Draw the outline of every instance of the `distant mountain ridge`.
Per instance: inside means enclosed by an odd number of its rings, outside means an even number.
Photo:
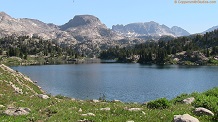
[[[61,31],[56,25],[52,24],[47,24],[38,20],[34,19],[22,18],[17,19],[13,18],[5,13],[4,12],[0,12],[0,37],[8,36],[12,35],[23,36],[37,36],[41,37],[45,39],[57,39],[61,42],[66,40],[70,40],[72,44],[76,42],[75,38],[64,31]]]
[[[201,33],[204,34],[207,32],[210,32],[215,30],[218,29],[218,26],[214,26],[210,28],[203,32]]]
[[[134,23],[128,24],[124,26],[125,25],[116,25],[112,26],[112,30],[124,36],[132,37],[145,36],[152,36],[156,37],[167,36],[174,36],[172,37],[185,36],[190,35],[190,33],[183,29],[179,27],[175,26],[174,26],[171,28],[170,28],[165,25],[160,25],[160,24],[153,21],[149,22],[141,23]]]

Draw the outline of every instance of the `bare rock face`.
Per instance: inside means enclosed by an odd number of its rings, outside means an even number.
[[[199,122],[199,120],[198,119],[194,117],[189,115],[190,114],[186,114],[182,115],[175,115],[174,118],[174,122]]]
[[[67,23],[59,27],[62,31],[66,31],[76,38],[77,40],[82,42],[84,41],[91,40],[100,39],[103,41],[113,40],[118,38],[119,39],[118,35],[117,35],[111,31],[111,30],[107,28],[105,24],[104,24],[96,17],[92,15],[77,15]]]
[[[100,22],[100,20],[96,17],[92,15],[77,15],[67,23],[61,26],[60,25],[61,30],[65,30],[64,31],[68,29],[73,27],[86,26],[103,26],[101,27],[106,28],[106,26]]]
[[[59,29],[59,27],[53,24],[47,24],[35,19],[22,18],[18,19],[13,18],[5,13],[4,12],[0,12],[0,37],[11,36],[11,35],[24,36],[36,36],[41,37],[45,39],[57,39],[62,41],[66,39],[71,39],[69,40],[75,41],[74,37],[70,35],[67,33],[63,34],[64,32]]]
[[[166,36],[171,36],[175,37],[180,36],[186,36],[191,34],[187,32],[187,31],[179,27],[175,26],[171,28],[170,28],[165,25],[161,25],[153,21],[149,22],[141,23],[134,23],[128,24],[124,26],[125,25],[114,25],[112,28],[112,30],[125,36],[132,37],[149,36],[157,37]]]

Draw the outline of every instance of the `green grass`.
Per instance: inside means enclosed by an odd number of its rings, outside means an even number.
[[[39,88],[32,83],[24,79],[23,76],[19,75],[18,72],[13,72],[13,74],[0,68],[0,105],[6,106],[5,108],[0,108],[0,121],[6,121],[4,122],[12,121],[20,122],[31,121],[45,121],[51,122],[56,121],[60,122],[65,121],[75,122],[79,120],[85,120],[85,119],[96,122],[125,122],[128,120],[132,120],[136,122],[146,122],[144,121],[153,122],[169,122],[173,120],[173,116],[179,114],[183,114],[187,113],[193,116],[198,118],[202,122],[217,122],[217,114],[213,117],[209,116],[197,116],[192,113],[194,107],[202,106],[212,110],[215,113],[218,113],[217,105],[218,100],[217,99],[218,92],[218,88],[212,89],[203,93],[183,94],[179,96],[172,100],[168,100],[163,98],[149,102],[147,105],[128,103],[106,101],[102,98],[103,102],[95,103],[91,101],[71,100],[71,98],[64,97],[60,95],[55,96],[51,96],[51,98],[45,100],[40,98],[35,95],[35,92],[41,94],[42,92]],[[7,106],[21,107],[26,107],[31,109],[30,114],[22,116],[8,116],[3,113]],[[185,98],[189,97],[192,96],[196,98],[196,102],[191,105],[182,104],[181,101]],[[23,89],[24,94],[19,94],[15,93],[13,88],[7,83],[5,83],[9,81],[19,87]],[[142,108],[142,111],[128,111],[127,108]],[[97,116],[81,116],[81,114],[85,114],[88,113],[92,113]],[[110,111],[102,111],[99,109],[110,107]],[[33,88],[33,91],[29,90],[27,87]],[[22,84],[17,83],[18,78]],[[78,111],[82,108],[82,112]]]

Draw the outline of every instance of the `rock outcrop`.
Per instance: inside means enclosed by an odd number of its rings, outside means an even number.
[[[8,108],[7,111],[6,109],[4,113],[7,115],[12,116],[17,116],[30,114],[28,113],[32,111],[28,108],[18,107],[20,108]]]

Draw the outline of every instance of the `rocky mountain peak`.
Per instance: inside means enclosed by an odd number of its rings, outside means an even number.
[[[190,33],[180,27],[176,26],[173,26],[171,29],[171,31],[175,33],[176,36],[186,36],[190,35]]]
[[[67,23],[63,25],[60,27],[62,31],[63,30],[68,30],[66,29],[70,28],[85,26],[101,26],[99,25],[103,26],[102,25],[106,28],[107,27],[103,24],[101,22],[98,18],[92,15],[77,15]]]
[[[158,26],[160,24],[154,21],[149,21],[151,22],[145,22],[144,24],[157,25]]]
[[[126,26],[121,25],[117,25],[112,27],[112,30],[124,36],[131,37],[151,36],[153,37],[170,36],[174,37],[181,36],[189,35],[189,33],[183,29],[179,27],[176,27],[176,26],[171,29],[165,25],[160,25],[159,23],[152,21],[148,22],[142,23],[133,23],[125,25]]]
[[[0,16],[10,16],[8,15],[4,12],[0,12]]]
[[[2,21],[4,19],[10,19],[13,18],[4,12],[0,12],[0,21]]]

